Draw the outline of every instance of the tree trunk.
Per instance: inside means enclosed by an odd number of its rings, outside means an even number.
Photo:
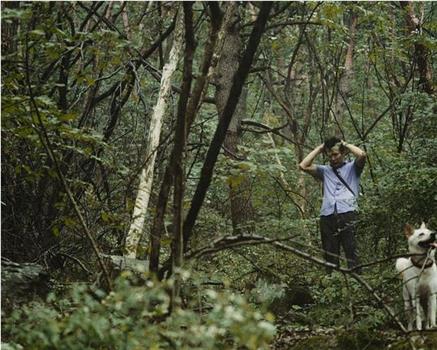
[[[260,11],[249,39],[245,53],[239,63],[238,69],[233,78],[233,84],[225,107],[207,153],[201,172],[201,176],[191,203],[191,206],[184,224],[184,250],[188,249],[188,244],[194,225],[210,184],[215,164],[227,131],[237,105],[242,90],[262,35],[273,3],[271,2],[262,2],[260,5]]]
[[[186,114],[187,122],[186,132],[188,136],[191,126],[195,118],[198,106],[203,92],[208,85],[208,73],[211,67],[212,60],[214,49],[216,45],[218,33],[221,21],[221,14],[217,2],[210,2],[209,5],[211,9],[211,30],[205,49],[203,60],[201,67],[201,75],[196,79],[196,83],[188,105]],[[164,218],[167,206],[170,189],[173,182],[173,175],[174,171],[173,166],[177,150],[175,146],[171,152],[170,160],[165,170],[163,179],[158,197],[155,214],[151,230],[150,263],[150,271],[157,273],[159,264],[160,246],[161,235],[164,229]]]
[[[173,226],[174,230],[172,246],[172,270],[175,275],[175,279],[172,296],[172,309],[177,301],[181,283],[180,269],[182,268],[183,260],[183,202],[185,182],[184,166],[183,161],[186,142],[187,130],[187,121],[186,114],[188,98],[191,90],[193,57],[195,49],[195,43],[193,29],[193,23],[192,2],[183,2],[184,11],[185,33],[185,49],[183,78],[182,91],[179,98],[177,119],[176,124],[174,148],[176,150],[174,160],[174,191],[173,214]]]
[[[251,182],[249,177],[243,173],[240,172],[238,181],[229,181],[229,194],[231,209],[231,220],[234,234],[241,234],[243,230],[247,233],[253,232],[253,227],[252,222],[255,215],[251,197]],[[227,156],[234,160],[241,160],[242,158],[238,153],[238,146],[240,142],[241,132],[240,133],[241,121],[245,116],[246,112],[246,99],[247,91],[244,89],[232,121],[226,134],[224,145]]]
[[[221,119],[231,89],[232,79],[236,72],[238,67],[238,63],[242,49],[242,45],[240,29],[239,6],[236,2],[229,2],[226,14],[227,18],[232,20],[226,21],[224,32],[224,40],[221,48],[216,81],[217,87],[215,96],[217,109]],[[234,234],[241,233],[241,227],[249,228],[246,226],[254,218],[254,212],[250,196],[250,180],[247,176],[239,174],[240,178],[238,181],[229,181],[229,193],[231,208],[231,217]],[[238,155],[238,145],[240,141],[240,136],[241,120],[244,118],[246,110],[246,99],[247,91],[243,89],[243,92],[231,121],[224,140],[225,153],[228,157],[235,160],[240,158]]]
[[[128,40],[132,40],[131,30],[130,27],[129,23],[129,19],[126,7],[128,2],[124,1],[122,3],[123,8],[122,11],[122,16],[125,33],[126,37]]]
[[[338,84],[338,89],[335,102],[335,118],[336,123],[335,132],[340,138],[344,138],[343,132],[341,128],[343,124],[344,117],[346,112],[346,105],[349,99],[352,95],[351,88],[351,82],[353,78],[353,56],[355,44],[355,38],[357,22],[358,16],[352,12],[351,14],[349,28],[349,40],[347,46],[345,59],[344,64],[344,70],[339,79]]]
[[[2,57],[13,53],[16,53],[17,49],[17,35],[19,26],[19,22],[16,18],[11,21],[1,21],[1,43]],[[20,1],[1,1],[1,7],[2,11],[5,9],[20,9]]]
[[[132,217],[132,222],[126,239],[125,250],[125,255],[132,258],[136,258],[137,247],[142,234],[153,180],[153,176],[157,147],[158,147],[163,118],[167,105],[167,99],[171,91],[171,77],[176,69],[178,60],[180,54],[182,43],[183,21],[182,16],[179,16],[175,31],[175,36],[168,63],[164,66],[162,76],[160,89],[157,103],[154,108],[151,120],[147,143],[147,147],[145,156],[147,163],[141,172],[138,192]]]
[[[400,3],[406,14],[407,27],[409,34],[416,37],[414,44],[415,53],[414,51],[414,59],[419,75],[419,90],[431,94],[433,93],[432,72],[428,57],[429,55],[429,51],[427,47],[421,42],[420,37],[422,35],[421,22],[416,16],[414,12],[413,3],[409,1],[404,2],[402,0]]]

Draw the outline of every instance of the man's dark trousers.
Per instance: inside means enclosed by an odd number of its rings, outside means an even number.
[[[356,212],[352,211],[352,212],[337,214],[337,213],[327,216],[321,216],[320,225],[322,245],[325,255],[325,260],[339,267],[340,246],[341,244],[347,260],[347,264],[350,269],[358,265],[358,260],[356,250],[356,241],[355,237],[357,220],[358,220]]]

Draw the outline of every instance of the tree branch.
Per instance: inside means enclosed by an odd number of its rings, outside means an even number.
[[[278,131],[280,130],[287,126],[288,122],[287,125],[275,128],[272,128],[264,124],[250,120],[244,119],[246,120],[242,120],[241,124],[244,125],[253,126],[264,129],[267,131],[265,132],[270,132],[281,137],[282,138],[295,145],[304,147],[305,148],[310,149],[314,149],[313,148],[297,142],[293,140]],[[244,129],[246,130],[256,132],[256,131],[248,129]],[[263,132],[258,132],[261,133]]]
[[[282,240],[290,240],[288,239],[269,239],[262,236],[254,235],[240,235],[238,236],[229,236],[221,237],[212,242],[209,246],[200,249],[188,255],[187,258],[197,258],[203,255],[217,252],[221,250],[246,245],[252,245],[271,244],[277,248],[283,250],[290,252],[299,257],[312,262],[318,265],[330,268],[349,275],[364,287],[365,287],[378,303],[382,305],[387,314],[391,317],[405,335],[409,333],[390,306],[386,304],[383,300],[370,285],[365,279],[355,272],[358,267],[351,269],[341,267],[320,259],[298,249],[280,242]]]

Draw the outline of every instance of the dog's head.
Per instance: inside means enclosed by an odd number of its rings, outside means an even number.
[[[431,248],[437,248],[436,236],[436,232],[429,230],[426,226],[424,222],[423,222],[419,229],[414,229],[410,224],[406,224],[404,229],[404,233],[408,240],[408,242],[410,253],[419,254],[423,254],[427,252]]]

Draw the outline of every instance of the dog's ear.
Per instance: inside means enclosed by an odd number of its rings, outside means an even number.
[[[411,226],[411,225],[407,223],[404,227],[404,233],[407,238],[407,239],[413,234],[414,230],[413,226]]]
[[[421,225],[420,229],[426,229],[426,225],[424,221],[423,221]]]

